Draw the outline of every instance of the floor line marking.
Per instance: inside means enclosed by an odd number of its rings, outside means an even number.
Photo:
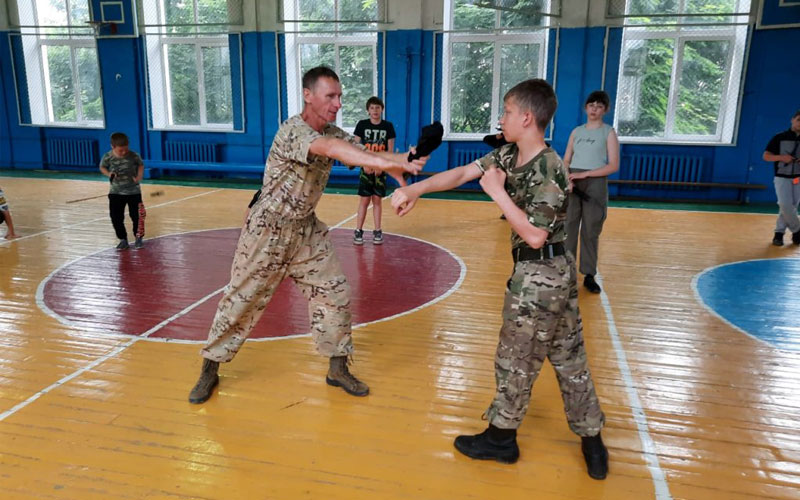
[[[105,216],[81,222],[47,230],[32,234],[23,236],[10,240],[6,240],[0,241],[0,246],[47,234],[59,231],[65,230],[92,223],[104,220],[108,220],[108,216]],[[206,195],[215,193],[221,191],[221,189],[217,189],[193,195],[155,205],[147,206],[146,209],[153,209],[172,204]]]
[[[140,336],[136,336],[102,356],[89,363],[85,366],[62,378],[9,409],[0,414],[0,423],[46,394],[106,361],[115,357],[132,345],[141,340],[146,338],[173,321],[183,316],[202,304],[226,287],[222,287],[183,309],[183,310],[164,320]],[[463,262],[458,258],[461,269],[459,280],[446,295],[448,295],[460,287],[466,272]],[[337,228],[356,217],[356,213],[329,227]],[[424,305],[428,305],[443,299],[445,296],[433,300]],[[174,202],[168,202],[157,206],[162,206]],[[41,283],[39,289],[43,291],[44,287]],[[202,194],[208,194],[220,190],[216,190]],[[40,307],[45,304],[42,298]],[[37,290],[37,303],[39,299]],[[376,321],[359,326],[377,322]]]
[[[632,413],[634,417],[646,462],[654,484],[656,500],[673,500],[667,483],[665,474],[660,465],[654,442],[649,432],[647,418],[637,391],[634,385],[633,377],[628,364],[626,354],[617,329],[609,299],[604,289],[602,277],[597,273],[596,278],[603,290],[600,297],[607,320],[609,334],[615,351],[619,368],[625,385],[625,389],[629,399]]]

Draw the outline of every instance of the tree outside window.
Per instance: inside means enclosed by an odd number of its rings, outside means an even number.
[[[18,4],[20,19],[22,39],[32,123],[38,125],[78,126],[83,127],[102,127],[104,114],[96,46],[91,29],[86,24],[89,19],[88,0],[20,0]]]
[[[381,6],[377,0],[284,0],[283,12],[287,27],[286,44],[287,79],[289,115],[299,113],[302,109],[302,76],[307,70],[320,65],[328,66],[336,72],[340,79],[343,95],[341,112],[337,115],[336,125],[346,129],[353,129],[358,121],[364,117],[364,105],[369,97],[377,94],[377,25]]]
[[[153,128],[196,128],[229,130],[233,128],[233,101],[229,41],[227,33],[228,13],[227,0],[143,0],[143,12],[145,20],[145,37],[147,46],[149,93]]]
[[[747,34],[746,17],[750,9],[750,0],[631,0],[626,7],[626,25],[624,29],[615,118],[615,125],[622,140],[628,142],[647,141],[715,143],[732,143],[733,137]]]
[[[502,98],[509,89],[521,81],[532,78],[544,78],[546,71],[548,12],[551,4],[544,0],[507,0],[500,2],[473,0],[446,0],[443,69],[442,118],[447,136],[453,138],[475,139],[493,131],[502,111]]]

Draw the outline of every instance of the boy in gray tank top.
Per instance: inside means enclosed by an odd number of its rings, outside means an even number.
[[[563,160],[570,172],[569,178],[576,191],[581,190],[587,196],[578,196],[574,191],[570,193],[567,214],[567,248],[577,259],[578,240],[580,235],[580,259],[579,270],[584,276],[584,285],[591,293],[600,293],[601,289],[596,280],[599,238],[607,213],[608,197],[607,176],[617,171],[619,167],[619,144],[614,128],[603,122],[603,117],[609,108],[610,99],[606,92],[599,90],[591,93],[584,103],[588,122],[572,130]]]

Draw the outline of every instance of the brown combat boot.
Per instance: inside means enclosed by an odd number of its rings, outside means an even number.
[[[214,387],[218,384],[219,380],[218,371],[219,363],[215,361],[204,359],[200,376],[196,384],[189,394],[189,402],[193,404],[200,404],[205,402],[211,397]]]
[[[340,387],[348,393],[355,396],[366,396],[369,392],[369,387],[364,383],[360,381],[349,372],[347,365],[347,356],[330,357],[330,367],[326,379],[327,384],[333,386]]]

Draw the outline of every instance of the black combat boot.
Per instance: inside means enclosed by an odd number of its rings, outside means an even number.
[[[502,429],[490,424],[488,428],[480,434],[474,435],[462,435],[457,437],[454,442],[455,447],[462,453],[467,456],[474,459],[491,460],[495,460],[502,463],[513,464],[519,459],[519,449],[516,440],[516,429]]]
[[[205,402],[211,397],[214,387],[218,384],[219,380],[218,371],[219,363],[215,361],[204,359],[200,376],[196,384],[190,393],[189,398],[189,402],[195,404],[200,404]]]
[[[773,246],[783,246],[784,242],[784,233],[782,232],[775,232],[774,235],[772,242]]]
[[[589,476],[595,479],[601,480],[606,478],[608,471],[608,451],[603,443],[600,433],[595,436],[587,437],[582,437],[582,450],[586,463]]]
[[[369,392],[369,387],[364,383],[360,381],[349,372],[347,365],[347,356],[330,357],[330,364],[329,371],[326,377],[326,383],[332,386],[340,387],[348,393],[355,396],[366,396]]]
[[[799,231],[792,233],[792,243],[795,245],[800,245],[800,231]]]

